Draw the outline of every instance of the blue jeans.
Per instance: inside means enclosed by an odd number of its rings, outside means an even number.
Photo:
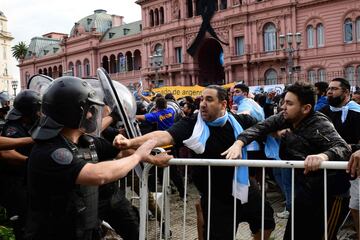
[[[290,211],[291,207],[291,169],[289,168],[273,168],[273,174],[276,181],[285,197],[286,201],[286,210]]]

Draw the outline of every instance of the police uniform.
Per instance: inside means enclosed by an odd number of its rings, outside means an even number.
[[[97,130],[98,118],[101,118],[101,108],[104,104],[90,85],[84,80],[74,77],[67,76],[55,79],[45,92],[42,98],[42,116],[37,127],[33,129],[32,136],[36,143],[29,157],[28,164],[29,211],[25,239],[56,239],[96,240],[100,238],[102,234],[99,227],[102,219],[108,221],[111,226],[116,226],[116,222],[124,216],[118,215],[119,211],[116,204],[120,202],[116,194],[116,189],[110,189],[110,194],[100,196],[100,206],[99,202],[99,186],[88,186],[76,184],[80,172],[87,163],[94,163],[115,158],[119,151],[104,139],[84,134],[80,136],[77,145],[60,134],[63,128],[75,130],[76,134],[83,132],[92,133]],[[111,210],[113,217],[103,212],[104,208]],[[133,229],[125,224],[121,227]],[[136,224],[138,232],[138,220]],[[111,184],[103,188],[111,186]]]
[[[95,163],[100,159],[112,159],[117,155],[118,151],[103,139],[90,137],[82,137],[78,145],[76,145],[60,135],[46,141],[39,141],[35,146],[29,158],[28,168],[29,204],[29,219],[26,231],[26,239],[98,239],[99,235],[98,202],[98,187],[94,186],[81,186],[76,184],[76,180],[82,168],[89,162]]]

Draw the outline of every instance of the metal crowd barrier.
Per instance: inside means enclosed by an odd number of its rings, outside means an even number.
[[[192,159],[176,158],[169,161],[169,166],[178,165],[185,166],[185,173],[183,211],[182,239],[185,240],[186,232],[186,221],[187,199],[188,186],[187,184],[188,166],[208,166],[209,173],[208,175],[209,181],[208,206],[210,206],[211,200],[210,195],[211,197],[211,179],[210,170],[212,166],[234,167],[241,166],[255,167],[262,168],[262,182],[261,186],[262,194],[262,212],[261,239],[264,240],[264,214],[265,192],[265,168],[291,168],[292,170],[291,184],[292,188],[291,193],[291,223],[291,237],[294,239],[294,185],[294,172],[295,168],[304,168],[304,161],[265,160],[235,160],[213,159]],[[161,213],[160,232],[158,235],[156,225],[155,227],[155,239],[171,239],[170,220],[170,210],[170,203],[169,199],[170,191],[170,173],[168,167],[164,169],[162,189]],[[139,240],[152,239],[148,236],[150,227],[148,220],[148,181],[149,171],[153,165],[145,164],[141,181],[140,198],[140,231]],[[324,169],[324,209],[327,209],[327,169],[346,169],[347,162],[330,161],[326,161],[321,163],[320,169]],[[327,211],[324,211],[324,240],[328,239],[327,226]],[[207,230],[207,240],[209,240],[210,213],[210,207],[208,207]],[[237,226],[234,225],[233,234],[233,239],[235,239]],[[236,201],[234,197],[234,212],[236,212]],[[235,224],[236,216],[234,213],[234,222]],[[157,180],[157,170],[155,178]],[[179,211],[179,209],[175,209],[174,211]],[[155,203],[158,206],[157,200]]]

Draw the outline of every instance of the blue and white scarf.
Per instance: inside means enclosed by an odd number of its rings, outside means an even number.
[[[360,112],[360,105],[353,101],[349,101],[347,104],[339,108],[331,106],[330,105],[330,109],[333,113],[334,112],[342,111],[341,119],[342,123],[344,123],[347,117],[348,111],[351,110],[356,112]]]
[[[192,135],[189,139],[183,141],[184,145],[195,152],[196,154],[200,154],[204,153],[207,140],[209,138],[210,134],[209,126],[215,127],[219,127],[225,125],[228,119],[234,130],[235,140],[243,130],[242,126],[238,122],[235,117],[230,114],[229,115],[226,111],[225,115],[211,122],[205,122],[202,118],[200,113],[198,114],[197,119]],[[232,195],[236,198],[240,200],[242,204],[247,203],[248,201],[248,190],[249,184],[248,167],[239,166],[235,168],[234,178],[233,183],[233,190]],[[242,147],[242,158],[246,160],[247,156],[246,149]]]

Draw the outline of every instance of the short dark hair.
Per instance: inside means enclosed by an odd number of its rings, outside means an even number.
[[[335,78],[331,80],[332,82],[335,81],[340,82],[340,87],[346,90],[350,91],[351,86],[350,85],[349,81],[343,78]]]
[[[170,100],[176,101],[176,100],[173,94],[172,93],[168,93],[165,95],[165,99]]]
[[[217,96],[220,102],[221,101],[226,100],[228,104],[229,100],[228,95],[226,89],[221,86],[217,85],[210,85],[205,88],[209,89],[213,89],[217,91]]]
[[[319,81],[321,82],[316,82],[314,85],[318,90],[320,94],[322,94],[326,93],[329,85],[327,82]]]
[[[243,92],[249,93],[249,88],[246,84],[240,83],[241,84],[237,84],[233,87],[236,88],[241,89],[242,93]]]
[[[167,102],[165,98],[163,97],[158,97],[156,100],[155,105],[157,109],[166,109],[167,107]]]
[[[187,109],[188,107],[190,109],[192,113],[196,110],[195,105],[192,103],[185,103],[184,106],[187,105]]]
[[[189,96],[186,96],[184,97],[186,101],[190,103],[194,103],[194,101],[193,97]]]
[[[360,91],[358,90],[353,93],[353,94],[360,95]]]
[[[316,101],[316,92],[314,87],[312,84],[303,82],[295,82],[295,83],[287,87],[286,92],[290,92],[296,95],[302,105],[310,104],[312,107],[312,111],[314,110],[314,106]]]

